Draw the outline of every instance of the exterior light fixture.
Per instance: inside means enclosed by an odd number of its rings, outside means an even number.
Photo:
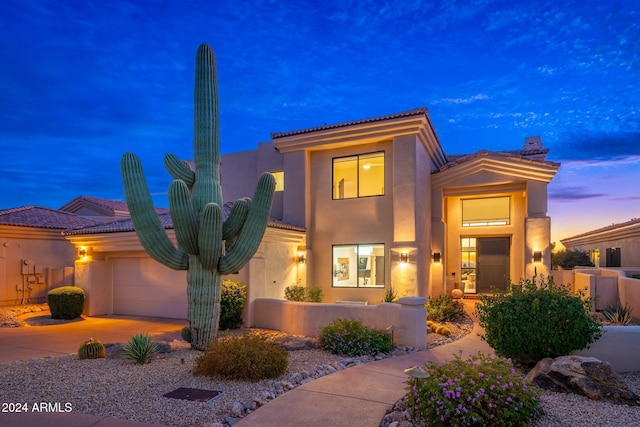
[[[403,265],[404,264],[408,263],[409,259],[409,254],[406,252],[402,252],[400,255],[400,261]]]
[[[537,251],[533,252],[533,262],[536,263],[541,263],[542,261],[542,252],[540,251]]]
[[[86,247],[82,246],[78,248],[78,257],[80,258],[84,258],[87,256],[88,252]]]
[[[297,263],[300,264],[304,264],[306,260],[306,246],[298,246],[297,250],[297,254],[295,258]]]
[[[441,263],[441,253],[439,252],[434,252],[432,256],[433,262],[434,263],[438,264]]]

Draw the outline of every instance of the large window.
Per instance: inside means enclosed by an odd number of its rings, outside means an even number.
[[[364,244],[362,245],[337,245],[333,246],[333,287],[356,287],[375,288],[384,287],[384,280],[385,276],[384,269],[385,260],[384,255],[384,244]]]
[[[333,199],[342,199],[384,195],[384,152],[372,153],[333,159]]]
[[[278,192],[280,191],[284,191],[284,172],[282,171],[275,171],[270,173],[275,177],[275,187],[274,191]]]
[[[492,197],[494,198],[462,199],[462,227],[489,226],[510,225],[510,197]]]
[[[461,238],[461,272],[462,274],[461,281],[464,286],[464,293],[476,293],[477,259],[477,243],[476,238]]]

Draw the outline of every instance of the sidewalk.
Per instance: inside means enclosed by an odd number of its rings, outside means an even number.
[[[404,396],[406,376],[404,369],[431,361],[444,362],[460,351],[464,357],[481,352],[492,353],[490,347],[477,336],[482,330],[474,318],[474,328],[472,332],[460,340],[428,350],[373,362],[339,371],[300,386],[276,398],[239,421],[235,426],[284,427],[288,426],[377,427],[384,416],[387,408]],[[35,328],[0,329],[0,363],[16,360],[28,360],[33,357],[57,356],[76,352],[78,343],[93,336],[104,342],[126,342],[135,333],[148,332],[157,339],[171,340],[178,337],[185,322],[171,319],[136,318],[121,316],[91,317],[81,321]],[[0,413],[0,424],[4,427],[25,427],[29,426],[50,427],[163,427],[158,425],[105,417],[99,417],[81,413],[17,414]],[[472,315],[475,302],[465,300],[465,310]]]

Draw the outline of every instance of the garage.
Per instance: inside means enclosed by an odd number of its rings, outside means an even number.
[[[175,271],[150,258],[113,258],[112,263],[113,291],[113,314],[161,317],[168,318],[187,319],[186,271]]]

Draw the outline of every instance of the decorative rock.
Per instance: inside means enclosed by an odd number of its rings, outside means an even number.
[[[451,294],[452,298],[457,299],[461,299],[463,296],[464,295],[462,290],[458,289],[453,289],[451,292]]]
[[[244,408],[242,404],[241,403],[236,401],[231,404],[230,409],[230,413],[235,417],[242,417],[244,412]]]
[[[640,406],[640,396],[629,389],[619,378],[608,363],[592,357],[574,356],[563,356],[554,359],[546,358],[538,362],[525,378],[526,381],[532,382],[542,388],[558,392],[581,394],[593,400],[602,400],[618,404],[625,404],[633,406]]]

